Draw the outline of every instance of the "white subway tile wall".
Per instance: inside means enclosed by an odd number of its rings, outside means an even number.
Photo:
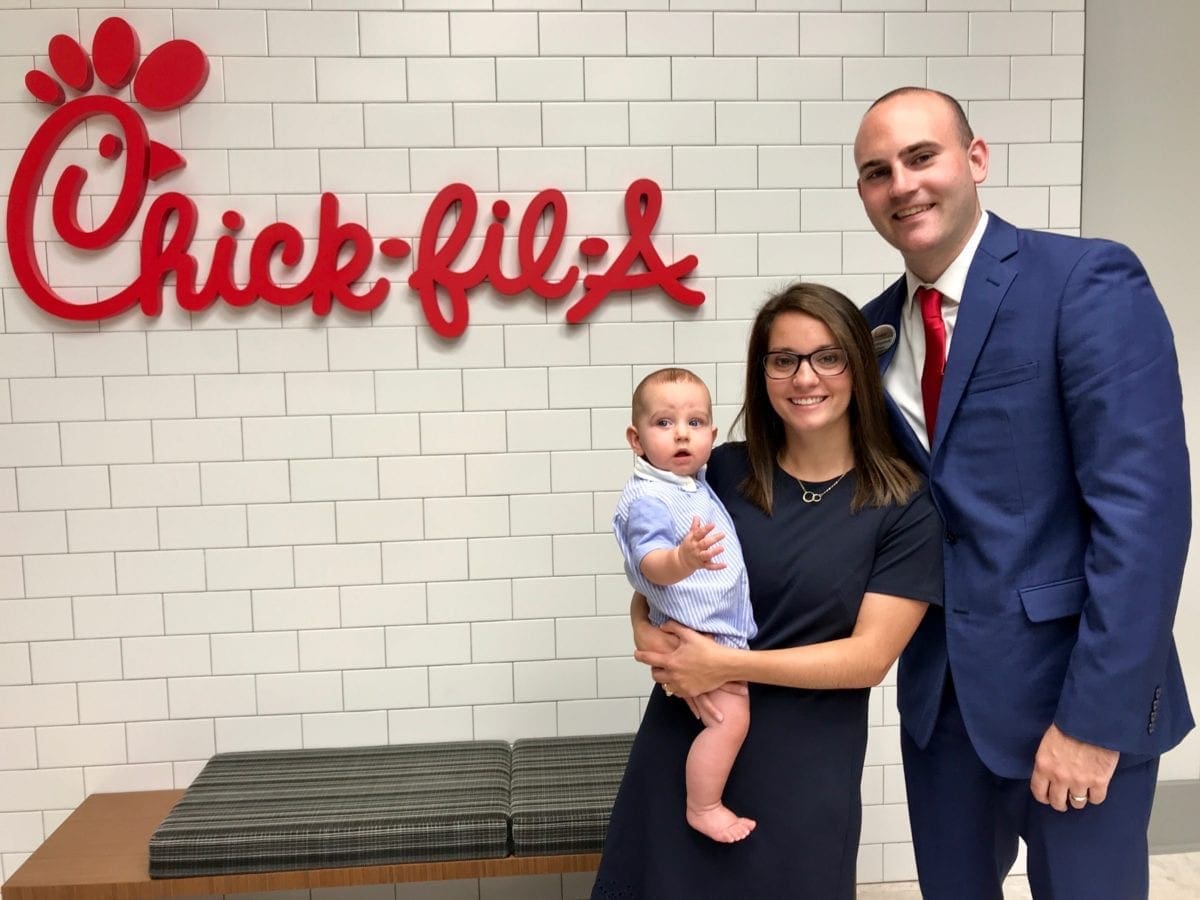
[[[864,304],[902,269],[897,254],[872,232],[856,196],[850,143],[867,102],[899,84],[929,85],[958,95],[994,153],[985,202],[1021,226],[1079,229],[1084,31],[1083,0],[696,0],[407,0],[402,11],[368,0],[278,4],[254,0],[186,10],[127,0],[144,54],[173,37],[195,41],[209,58],[209,81],[194,100],[171,112],[140,111],[152,138],[180,152],[188,165],[150,185],[150,197],[176,190],[194,199],[200,282],[220,241],[238,238],[231,271],[239,285],[248,277],[253,236],[276,221],[292,226],[305,262],[291,269],[270,253],[255,262],[280,286],[301,281],[319,247],[321,191],[338,194],[337,224],[360,223],[374,242],[399,236],[413,247],[407,260],[374,259],[352,276],[360,295],[379,277],[391,282],[386,302],[368,313],[218,304],[196,313],[180,309],[169,277],[159,318],[133,311],[95,323],[57,319],[35,306],[18,286],[5,244],[0,264],[0,874],[6,878],[88,792],[186,786],[212,752],[635,730],[650,678],[631,657],[627,588],[607,522],[632,460],[623,440],[632,385],[655,366],[688,364],[709,381],[723,433],[740,403],[747,324],[767,294],[798,276],[827,281]],[[428,307],[407,281],[416,262],[461,226],[471,233],[460,259],[475,259],[501,220],[500,269],[517,271],[519,219],[535,192],[556,187],[567,196],[566,241],[545,277],[598,273],[611,266],[627,234],[624,192],[635,178],[654,178],[664,193],[653,245],[666,263],[696,254],[688,285],[707,295],[699,309],[680,305],[659,291],[615,291],[579,326],[564,322],[584,285],[553,301],[481,286],[459,310],[447,295]],[[136,277],[143,208],[123,238],[103,253],[69,247],[49,215],[49,194],[66,160],[89,171],[78,219],[91,228],[110,215],[122,169],[95,155],[108,122],[93,119],[68,137],[45,178],[33,218],[33,250],[52,287],[79,303],[115,295]],[[39,0],[13,0],[0,7],[0,162],[6,186],[48,110],[24,90],[25,72],[48,66],[49,38],[67,33],[88,48],[110,9],[48,8]],[[913,877],[892,686],[872,698],[859,878],[865,882]],[[361,889],[354,897],[579,898],[591,889],[588,874]],[[423,222],[436,193],[458,181],[480,194],[474,222]],[[587,235],[609,240],[607,256],[586,262],[572,252]],[[461,337],[442,337],[429,323],[441,317],[467,322]],[[557,219],[534,220],[537,248]]]

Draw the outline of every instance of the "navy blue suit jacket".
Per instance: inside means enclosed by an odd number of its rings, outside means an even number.
[[[931,452],[926,452],[893,402],[888,401],[893,430],[904,453],[925,473],[945,525],[945,608],[931,609],[901,659],[898,690],[902,723],[919,746],[927,743],[937,715],[946,668],[950,667],[965,723],[979,756],[994,773],[1009,778],[1029,777],[1037,746],[1052,720],[1068,735],[1134,756],[1155,756],[1176,745],[1193,725],[1172,632],[1191,523],[1189,477],[1177,361],[1169,324],[1139,260],[1123,245],[1019,229],[993,215],[970,267],[948,357]],[[906,291],[903,277],[863,310],[872,326],[888,322],[898,329]],[[895,353],[894,347],[880,359],[885,371]]]

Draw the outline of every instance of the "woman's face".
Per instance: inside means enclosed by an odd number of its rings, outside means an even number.
[[[841,431],[848,434],[849,422],[848,414],[852,395],[852,377],[849,367],[839,375],[829,376],[818,375],[806,359],[792,377],[779,379],[763,375],[772,407],[782,421],[789,436],[814,437],[826,432]],[[785,351],[803,356],[820,350],[839,346],[829,328],[819,320],[804,313],[786,312],[776,317],[769,331],[767,352]]]

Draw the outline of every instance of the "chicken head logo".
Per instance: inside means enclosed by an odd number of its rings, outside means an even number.
[[[108,216],[91,230],[80,225],[78,214],[80,199],[88,174],[80,165],[66,166],[53,190],[52,215],[55,229],[71,246],[91,250],[107,247],[125,232],[142,205],[148,183],[186,164],[184,159],[172,148],[150,139],[142,116],[130,103],[109,93],[91,93],[97,79],[114,92],[130,85],[135,102],[149,111],[168,111],[186,104],[200,91],[208,77],[208,60],[197,45],[187,40],[171,40],[157,47],[140,62],[138,36],[125,20],[112,16],[101,23],[94,36],[91,57],[76,39],[62,33],[50,39],[48,57],[55,76],[34,68],[25,77],[26,88],[38,100],[55,108],[32,137],[14,175],[7,219],[12,264],[19,280],[45,310],[67,318],[76,318],[77,306],[62,299],[50,288],[36,260],[31,225],[38,192],[51,161],[66,138],[85,121],[102,115],[115,121],[115,130],[99,140],[99,155],[111,161],[125,159],[119,194]],[[112,298],[110,313],[128,307],[126,300]],[[65,88],[79,95],[68,100]]]

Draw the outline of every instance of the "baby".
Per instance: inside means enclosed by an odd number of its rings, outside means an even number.
[[[613,526],[630,583],[648,599],[651,622],[657,626],[670,619],[712,636],[718,643],[745,649],[756,633],[742,553],[728,512],[702,476],[718,430],[712,425],[711,398],[703,380],[684,368],[667,368],[653,372],[640,382],[632,399],[632,420],[626,438],[638,457],[615,511]],[[724,718],[719,722],[704,717],[704,730],[695,738],[686,761],[687,821],[692,827],[716,841],[733,842],[745,838],[756,826],[753,820],[738,816],[722,804],[722,790],[749,727],[749,700],[744,685],[729,684],[708,694]]]

